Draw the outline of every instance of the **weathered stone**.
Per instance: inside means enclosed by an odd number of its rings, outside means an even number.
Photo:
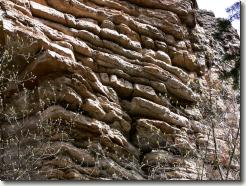
[[[141,97],[147,99],[152,100],[154,101],[158,99],[156,94],[153,88],[148,86],[137,84],[135,84],[134,87],[133,95],[131,96],[136,97]]]
[[[131,105],[131,110],[132,114],[136,115],[143,116],[155,119],[159,119],[167,122],[168,123],[176,125],[176,126],[185,127],[189,128],[190,126],[188,119],[182,116],[176,114],[172,112],[167,108],[165,107],[144,99],[138,97],[134,97],[132,100]]]
[[[131,96],[131,95],[133,91],[133,87],[131,83],[121,78],[117,78],[117,76],[113,75],[111,75],[110,80],[110,85],[115,88],[117,93],[122,96],[124,97],[128,97]]]
[[[139,119],[136,124],[136,132],[133,137],[133,143],[138,147],[144,152],[149,151],[153,149],[158,149],[166,146],[166,143],[165,136],[161,131],[161,130],[150,124],[146,122],[141,122]]]
[[[153,40],[150,38],[142,35],[141,38],[141,43],[143,43],[144,48],[146,48],[155,49],[155,45]]]
[[[126,35],[134,41],[135,41],[139,42],[140,41],[140,37],[138,33],[132,30],[125,24],[121,23],[122,24],[116,25],[117,30],[121,33]]]
[[[88,114],[95,118],[99,120],[103,120],[102,119],[105,115],[106,114],[102,108],[100,107],[99,102],[95,100],[87,99],[84,104],[83,107],[84,110],[88,112]]]
[[[100,36],[106,39],[114,41],[118,43],[124,47],[127,48],[137,51],[140,51],[141,50],[141,46],[140,43],[134,42],[129,39],[126,35],[121,34],[120,35],[117,31],[106,28],[102,28],[100,32]]]
[[[177,128],[170,125],[165,122],[156,120],[141,119],[140,118],[139,123],[141,122],[150,124],[161,130],[164,134],[167,133],[165,134],[169,134],[172,133],[170,134],[180,133],[180,129]]]
[[[157,51],[155,57],[160,60],[161,60],[169,64],[171,64],[171,59],[170,58],[165,52],[161,51]]]
[[[64,24],[66,24],[66,20],[63,13],[60,12],[52,8],[50,8],[46,6],[41,5],[41,4],[30,1],[31,8],[32,14],[38,17],[41,17],[52,21],[57,22]]]
[[[226,30],[220,28],[221,19],[216,19],[213,14],[199,9],[195,0],[73,0],[0,0],[0,122],[1,180],[178,180],[221,179],[220,171],[224,179],[240,180],[240,153],[239,106],[234,95],[239,95],[238,91],[232,89],[232,82],[228,80],[218,80],[219,74],[232,70],[236,60],[231,60],[223,67],[224,54],[240,55],[240,38],[229,24]],[[228,178],[223,175],[228,170]]]

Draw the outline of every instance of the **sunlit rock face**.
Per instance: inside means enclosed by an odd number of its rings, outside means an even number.
[[[221,41],[212,36],[217,29],[217,21],[211,13],[199,10],[195,0],[47,0],[0,0],[0,123],[1,129],[0,156],[1,166],[0,179],[5,180],[168,180],[239,179],[240,167],[240,147],[238,134],[239,106],[233,97],[238,92],[233,90],[229,81],[225,84],[218,79],[219,69],[215,66],[211,67],[211,63],[219,64],[223,54],[238,51],[240,46],[238,35],[231,26],[226,35],[229,39]],[[222,89],[227,90],[228,98],[221,94]]]

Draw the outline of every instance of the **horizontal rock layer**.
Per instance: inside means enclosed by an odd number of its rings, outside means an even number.
[[[51,180],[55,179],[76,180],[132,180],[161,179],[165,180],[186,179],[200,179],[201,161],[205,161],[208,166],[212,166],[215,152],[212,144],[207,148],[210,127],[201,123],[201,112],[196,108],[201,99],[201,95],[194,91],[191,83],[199,78],[192,79],[193,74],[203,75],[206,67],[193,50],[194,42],[189,34],[196,29],[195,1],[189,0],[180,1],[176,0],[167,1],[149,0],[85,0],[0,0],[0,23],[1,85],[0,94],[1,98],[0,119],[1,124],[2,166],[1,180]],[[223,166],[227,165],[230,157],[224,157],[225,140],[220,139],[219,161],[225,160]],[[206,174],[207,168],[203,169],[204,179],[208,178]],[[200,157],[206,152],[205,159]]]

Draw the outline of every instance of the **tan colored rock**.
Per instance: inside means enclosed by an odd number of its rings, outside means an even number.
[[[141,119],[140,120],[139,118],[138,123],[147,123],[154,126],[159,129],[165,134],[169,134],[172,133],[170,134],[180,133],[180,129],[177,128],[168,124],[165,122],[157,120]]]
[[[61,24],[66,24],[66,20],[65,19],[64,14],[52,8],[50,8],[46,6],[42,5],[38,3],[36,3],[32,1],[30,1],[31,9],[32,14],[38,17],[42,17],[49,20],[56,22],[63,23]]]
[[[173,11],[178,14],[182,15],[186,15],[191,9],[191,1],[177,1],[173,0],[169,1],[166,0],[161,2],[153,0],[147,0],[143,2],[144,1],[138,0],[131,0],[129,1],[135,3],[148,7],[155,8],[159,8],[161,9]],[[184,9],[180,7],[184,7],[184,6],[188,8],[186,9]]]
[[[141,37],[141,43],[143,43],[144,48],[146,48],[155,49],[155,45],[153,40],[150,38],[143,35]]]
[[[240,131],[236,144],[236,148],[230,165],[230,152],[238,132],[239,106],[233,97],[239,93],[232,89],[228,80],[223,83],[218,81],[218,66],[225,53],[237,52],[239,48],[239,38],[230,26],[220,36],[224,39],[219,40],[213,37],[218,29],[219,21],[210,13],[199,9],[195,0],[81,0],[0,0],[0,110],[1,132],[0,136],[1,156],[1,180],[200,180],[208,180],[220,179],[220,174],[216,166],[218,161],[223,173],[230,167],[228,179],[239,179],[240,165]],[[211,117],[215,128],[215,137],[212,136]],[[210,95],[212,101],[218,104],[209,105]],[[211,61],[219,63],[213,66],[210,65]],[[231,61],[228,70],[234,65]],[[220,95],[221,90],[227,94]],[[218,145],[215,149],[214,139]],[[208,66],[210,74],[206,73]]]
[[[208,132],[208,126],[205,125],[197,121],[192,121],[191,124],[191,126],[195,133],[196,132],[204,133],[204,134]]]
[[[161,51],[157,51],[155,57],[160,60],[166,62],[167,64],[171,64],[171,59],[170,58],[165,52]]]
[[[167,44],[164,42],[159,41],[155,41],[155,44],[157,48],[158,49],[162,51],[167,52],[168,48],[167,49]]]
[[[131,96],[131,95],[133,91],[133,87],[131,83],[123,79],[119,78],[116,77],[118,76],[112,75],[110,78],[110,84],[115,88],[117,93],[122,96],[124,97],[128,97]]]
[[[181,98],[186,99],[193,102],[196,101],[197,97],[198,96],[194,94],[191,89],[186,86],[181,82],[179,81],[174,77],[173,77],[167,72],[159,68],[158,68],[151,66],[144,66],[143,70],[147,73],[157,77],[163,80],[166,86],[167,90],[178,97],[183,97]]]
[[[184,155],[194,154],[195,152],[195,148],[190,144],[189,140],[185,137],[177,137],[176,136],[175,141],[174,147],[178,149],[179,149],[180,153]]]
[[[88,112],[89,115],[99,120],[102,120],[106,113],[104,111],[102,107],[101,109],[100,103],[96,100],[87,99],[84,104],[83,107],[84,110]]]
[[[134,87],[133,95],[131,96],[136,97],[140,97],[150,100],[156,101],[158,98],[153,88],[148,86],[137,84],[135,84]]]
[[[202,115],[200,111],[198,110],[200,109],[192,108],[187,108],[183,111],[187,114],[188,114],[188,115],[196,120],[201,120],[202,119]]]
[[[139,98],[140,97],[136,97],[132,99],[131,106],[131,113],[135,115],[138,115],[148,117],[152,119],[159,119],[171,124],[173,124],[177,126],[180,126],[189,128],[190,126],[188,119],[182,116],[176,114],[172,112],[167,108],[165,107],[152,102],[145,99]]]
[[[144,156],[143,163],[144,167],[148,167],[150,168],[156,165],[164,165],[165,169],[165,173],[168,178],[179,178],[196,179],[197,177],[196,166],[197,165],[193,163],[191,159],[186,158],[182,159],[181,157],[173,155],[172,153],[162,150],[156,150],[158,151],[153,151],[149,153],[148,153]],[[170,165],[174,165],[175,166],[170,166]]]
[[[27,17],[32,17],[32,13],[31,13],[29,5],[29,1],[25,0],[23,1],[17,0],[13,0],[12,2],[10,1],[6,3],[11,6],[18,11],[19,11],[24,15],[29,16]]]
[[[143,56],[143,59],[160,67],[164,70],[165,70],[173,74],[179,78],[182,82],[187,83],[189,78],[187,73],[186,73],[181,69],[171,65],[167,64],[165,60],[165,62],[157,59],[154,58],[156,58],[155,55],[157,55],[153,52],[149,53],[151,51],[147,51],[149,52],[147,53]]]
[[[101,25],[102,28],[107,28],[111,30],[114,30],[115,25],[113,24],[114,23],[109,20],[104,20]]]
[[[140,41],[140,37],[138,33],[132,30],[125,24],[121,23],[122,24],[116,25],[116,29],[121,33],[126,35],[134,41],[140,42],[138,41]]]
[[[85,19],[76,19],[76,27],[79,29],[81,29],[89,31],[94,33],[95,34],[99,34],[100,30],[100,27],[95,23],[91,21],[89,21]]]
[[[117,31],[106,28],[102,28],[104,29],[101,29],[100,34],[101,37],[109,40],[112,40],[118,43],[124,47],[127,48],[137,51],[140,51],[141,50],[141,46],[140,43],[132,41],[125,35],[121,34],[120,35]]]
[[[158,149],[164,147],[166,144],[165,136],[161,131],[161,130],[150,124],[146,122],[137,121],[136,126],[136,132],[133,136],[133,143],[143,151],[148,151],[154,149]]]
[[[172,63],[177,66],[185,68],[188,70],[193,71],[199,72],[200,70],[200,68],[198,64],[197,65],[197,60],[195,55],[192,55],[190,54],[186,51],[178,51],[174,53],[174,57],[175,56],[172,60]]]
[[[99,11],[95,9],[85,5],[76,0],[73,0],[69,2],[63,0],[58,2],[55,2],[51,0],[47,0],[47,4],[61,11],[72,14],[76,16],[79,16],[92,18],[96,20],[101,21],[106,18],[106,16],[105,12],[99,12]]]
[[[154,89],[163,94],[167,93],[167,90],[165,84],[159,82],[151,81],[150,84]]]

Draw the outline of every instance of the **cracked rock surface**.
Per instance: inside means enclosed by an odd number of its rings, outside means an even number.
[[[206,79],[208,72],[207,62],[217,59],[228,50],[234,51],[240,47],[239,39],[233,28],[227,33],[233,37],[227,49],[209,34],[216,24],[216,18],[208,12],[199,10],[195,0],[43,0],[0,0],[0,87],[1,166],[0,179],[5,180],[183,180],[218,179],[218,169],[214,162],[221,163],[219,167],[225,174],[230,166],[229,179],[239,179],[235,176],[240,169],[240,153],[238,144],[232,163],[229,164],[231,148],[228,144],[227,133],[237,135],[238,118],[232,114],[238,112],[238,104],[234,110],[224,111],[229,119],[222,122],[217,120],[215,129],[217,146],[215,149],[211,126],[205,119],[202,104],[208,100],[209,90]],[[219,99],[221,107],[227,107],[232,103],[223,98]],[[212,82],[216,81],[216,72],[212,71],[214,76]]]

